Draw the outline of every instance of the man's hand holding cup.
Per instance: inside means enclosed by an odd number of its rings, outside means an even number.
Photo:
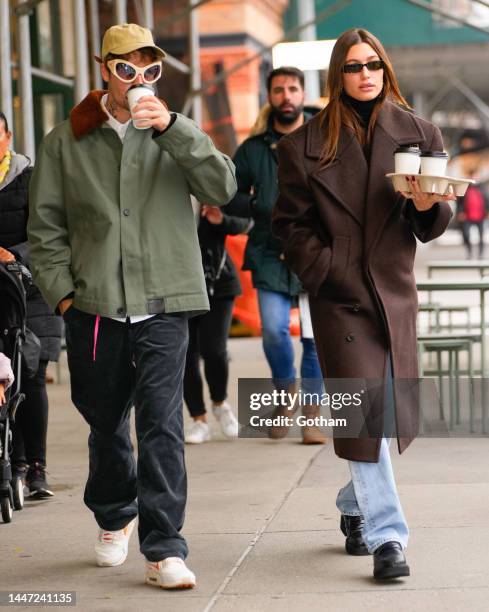
[[[164,104],[155,96],[151,94],[151,90],[144,86],[131,89],[127,92],[127,97],[134,125],[137,129],[144,129],[153,128],[159,131],[164,131],[168,126],[171,120],[171,116]]]

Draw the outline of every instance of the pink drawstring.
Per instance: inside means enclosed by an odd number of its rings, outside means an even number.
[[[93,362],[97,361],[96,360],[96,351],[98,338],[99,328],[100,319],[100,315],[97,315],[96,317],[94,331],[94,335],[93,356]]]

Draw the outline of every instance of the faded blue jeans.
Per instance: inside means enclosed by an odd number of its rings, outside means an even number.
[[[399,542],[403,548],[407,547],[409,532],[408,528],[398,495],[390,458],[388,441],[383,437],[378,463],[348,461],[352,480],[339,491],[336,504],[342,514],[352,516],[364,515],[363,539],[370,553],[386,542],[391,541]]]
[[[399,499],[391,462],[389,450],[390,438],[384,437],[381,443],[378,462],[374,463],[354,461],[348,461],[351,477],[350,482],[339,491],[336,502],[337,507],[343,515],[355,516],[364,515],[363,537],[370,554],[387,541],[395,541],[400,543],[403,549],[407,547],[409,531],[405,517]],[[387,366],[385,401],[385,421],[390,424],[384,430],[388,436],[392,434],[393,413],[395,407],[394,400],[390,357]]]
[[[277,389],[286,389],[295,382],[296,374],[294,363],[294,352],[290,332],[290,313],[292,306],[292,299],[288,294],[262,289],[257,290],[262,329],[262,338],[265,355],[272,372],[273,383]],[[317,356],[314,338],[301,338],[303,349],[301,364],[301,377],[303,381],[303,390],[308,393],[322,393],[322,375]]]

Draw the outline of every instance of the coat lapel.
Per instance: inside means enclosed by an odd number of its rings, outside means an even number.
[[[394,152],[399,145],[417,144],[423,149],[426,145],[426,138],[422,130],[414,119],[412,114],[403,110],[391,102],[385,102],[378,116],[372,140],[366,193],[365,236],[365,250],[367,257],[379,238],[383,228],[389,217],[402,200],[402,196],[395,193],[391,180],[384,175],[394,171]]]
[[[337,156],[333,163],[327,167],[318,167],[310,176],[317,183],[342,206],[348,211],[358,224],[362,225],[363,221],[365,205],[365,196],[368,174],[367,163],[362,148],[352,133],[342,127],[340,134]],[[322,127],[322,113],[308,123],[308,130],[306,144],[306,156],[315,159],[319,159],[324,145],[324,133]]]

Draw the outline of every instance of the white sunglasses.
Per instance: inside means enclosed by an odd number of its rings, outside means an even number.
[[[107,66],[112,74],[125,83],[132,83],[137,77],[140,74],[144,83],[154,83],[162,76],[162,62],[158,61],[143,67],[139,67],[126,60],[120,59],[115,59],[107,61]]]

